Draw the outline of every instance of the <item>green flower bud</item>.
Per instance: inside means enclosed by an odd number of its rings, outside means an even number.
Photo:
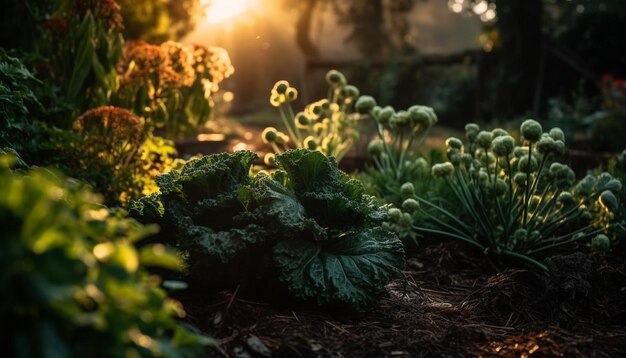
[[[433,165],[431,170],[434,177],[443,177],[451,175],[454,173],[454,167],[451,162],[447,162],[445,163],[437,164]]]
[[[380,139],[376,139],[371,141],[368,145],[368,153],[369,153],[374,156],[377,156],[382,153],[384,149],[383,143]]]
[[[524,241],[527,237],[527,230],[523,228],[519,228],[514,232],[513,237],[516,242],[520,242]]]
[[[460,150],[463,148],[463,144],[461,140],[455,137],[451,137],[446,140],[445,145],[449,148],[454,148]]]
[[[471,154],[467,153],[466,153],[462,156],[461,160],[464,166],[469,167],[472,165],[474,159]]]
[[[620,180],[616,179],[611,179],[604,185],[603,189],[609,190],[615,192],[620,192],[622,189],[622,184]]]
[[[600,195],[599,201],[600,199],[601,204],[611,212],[615,212],[617,209],[619,205],[618,200],[612,191],[606,190]]]
[[[529,161],[529,157],[527,156],[523,156],[525,157],[521,157],[518,163],[518,167],[520,171],[526,172],[529,170],[532,172],[538,169],[538,163],[535,157],[531,157],[530,162]]]
[[[560,154],[564,154],[565,152],[565,144],[563,141],[559,140],[555,140],[555,143],[556,153]]]
[[[479,146],[485,149],[487,149],[491,147],[492,140],[492,136],[491,132],[483,131],[482,131],[478,133],[478,134],[476,141]]]
[[[396,113],[396,125],[399,127],[404,127],[410,124],[410,117],[409,112],[405,111],[400,111]]]
[[[277,132],[276,128],[272,127],[267,127],[262,133],[262,138],[263,142],[267,144],[273,142],[277,141]]]
[[[377,106],[376,106],[372,109],[371,113],[374,118],[377,118],[379,115],[382,109],[381,107]]]
[[[461,151],[459,149],[453,148],[449,148],[447,151],[447,157],[450,163],[451,163],[455,166],[456,166],[460,165],[462,157]]]
[[[539,231],[537,230],[535,230],[531,232],[528,238],[529,238],[530,241],[536,241],[540,239],[541,237],[541,235]]]
[[[376,102],[374,98],[370,96],[361,96],[357,101],[355,107],[356,111],[361,114],[367,114],[376,106]]]
[[[536,121],[532,119],[528,119],[521,124],[520,130],[523,138],[531,142],[536,142],[541,138],[542,132],[542,126]]]
[[[475,141],[479,131],[479,127],[477,124],[473,123],[467,123],[465,127],[466,135],[467,139],[471,142]]]
[[[496,195],[503,195],[509,190],[508,185],[503,179],[497,178],[495,184],[495,189]]]
[[[292,87],[287,89],[286,96],[288,101],[294,101],[296,100],[298,96],[298,90]]]
[[[342,93],[345,97],[353,99],[359,98],[360,92],[358,88],[352,85],[348,85],[343,88]]]
[[[516,157],[520,158],[524,156],[528,156],[528,148],[526,147],[519,147],[519,146],[514,148],[513,153]]]
[[[438,120],[433,108],[419,105],[415,105],[410,107],[408,111],[411,125],[414,126],[420,125],[426,127],[430,127],[437,123]]]
[[[513,182],[517,185],[521,187],[525,187],[526,183],[526,173],[519,172],[515,174],[513,178]]]
[[[496,128],[491,131],[491,132],[494,139],[501,136],[508,136],[508,132],[500,128]]]
[[[414,185],[410,182],[405,182],[407,183],[402,184],[401,189],[401,193],[404,197],[408,197],[413,195],[415,191]]]
[[[390,118],[395,114],[395,110],[391,107],[389,106],[385,106],[387,107],[382,108],[380,112],[377,117],[378,122],[383,125],[389,123]]]
[[[318,148],[318,144],[316,140],[313,136],[309,136],[304,139],[303,144],[304,147],[312,150],[316,150]]]
[[[428,162],[423,158],[419,158],[415,160],[415,168],[421,172],[422,173],[426,173],[429,168]]]
[[[301,112],[296,115],[296,126],[299,128],[307,128],[311,123],[311,119],[303,112]]]
[[[585,196],[590,196],[593,191],[596,184],[596,179],[595,177],[591,175],[587,175],[577,184],[576,189],[577,194],[579,194]]]
[[[551,137],[547,135],[543,135],[540,139],[536,144],[536,148],[539,153],[544,154],[556,153],[557,152],[557,148],[555,140]]]
[[[513,138],[507,134],[508,135],[496,136],[492,142],[492,148],[494,153],[499,156],[504,157],[508,155],[513,152],[515,146],[515,142]]]
[[[563,205],[564,207],[569,208],[573,206],[577,203],[575,197],[569,192],[563,192],[558,196],[557,201]]]
[[[413,213],[419,208],[419,204],[416,200],[412,198],[407,198],[402,204],[402,209],[409,213]]]
[[[593,238],[591,243],[591,247],[593,251],[601,253],[607,252],[610,248],[610,240],[606,235],[602,234],[599,234]]]
[[[400,209],[396,208],[390,208],[387,213],[389,217],[391,220],[396,222],[399,221],[402,215],[402,211]]]
[[[408,213],[402,213],[402,214],[399,220],[399,224],[401,227],[408,228],[412,226],[413,222],[412,216]]]
[[[331,70],[327,73],[326,78],[326,80],[328,84],[334,87],[339,87],[345,85],[347,82],[345,76],[340,72],[336,70]]]
[[[274,92],[278,94],[286,94],[287,90],[291,87],[290,86],[289,82],[282,80],[277,82],[276,83],[273,90],[273,92]]]
[[[563,131],[559,128],[555,128],[552,128],[549,133],[550,137],[556,141],[559,140],[563,142],[565,141],[565,136]]]
[[[272,167],[275,166],[275,154],[273,153],[267,153],[264,157],[264,161],[265,165]]]

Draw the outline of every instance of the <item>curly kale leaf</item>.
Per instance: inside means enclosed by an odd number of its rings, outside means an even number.
[[[319,305],[339,302],[351,304],[360,307],[371,303],[385,293],[384,285],[397,275],[404,264],[404,253],[402,244],[394,234],[380,228],[375,228],[334,236],[321,244],[298,238],[283,241],[274,247],[274,258],[280,270],[280,280],[286,283],[291,292],[296,296],[303,299],[316,299]]]
[[[351,179],[337,168],[337,164],[333,157],[325,157],[321,152],[302,149],[288,151],[277,156],[278,166],[285,170],[289,179],[289,183],[309,215],[315,219],[322,227],[328,227],[337,228],[363,225],[370,221],[379,221],[385,218],[385,211],[375,204],[374,198],[364,195],[365,191],[362,184],[357,180]]]

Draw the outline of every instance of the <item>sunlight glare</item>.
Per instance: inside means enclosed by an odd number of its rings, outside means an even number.
[[[207,22],[214,25],[227,22],[228,21],[233,20],[239,16],[242,15],[250,9],[250,0],[202,0],[202,3],[207,6],[205,13],[206,13]]]

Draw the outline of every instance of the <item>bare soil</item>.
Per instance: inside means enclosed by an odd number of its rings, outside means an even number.
[[[246,297],[239,288],[218,293],[186,292],[179,296],[188,313],[186,321],[209,335],[220,339],[220,346],[208,352],[212,356],[235,357],[457,357],[475,356],[494,357],[620,357],[626,355],[626,267],[623,255],[600,256],[580,252],[547,259],[550,274],[531,268],[496,272],[485,266],[485,259],[468,252],[455,242],[424,247],[409,257],[404,275],[387,286],[389,295],[368,310],[325,309],[286,300],[279,303]]]

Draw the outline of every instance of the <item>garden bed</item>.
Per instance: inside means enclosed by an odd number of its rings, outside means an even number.
[[[605,258],[582,253],[552,258],[561,267],[549,275],[537,271],[509,270],[497,273],[481,265],[484,261],[467,253],[456,243],[428,245],[409,258],[402,278],[387,286],[388,296],[366,311],[312,310],[306,306],[291,303],[269,304],[264,300],[244,294],[242,288],[210,295],[190,292],[179,295],[188,313],[186,320],[222,342],[219,351],[212,352],[217,356],[330,357],[478,356],[536,356],[563,357],[568,356],[615,357],[626,351],[626,266],[620,257]]]

